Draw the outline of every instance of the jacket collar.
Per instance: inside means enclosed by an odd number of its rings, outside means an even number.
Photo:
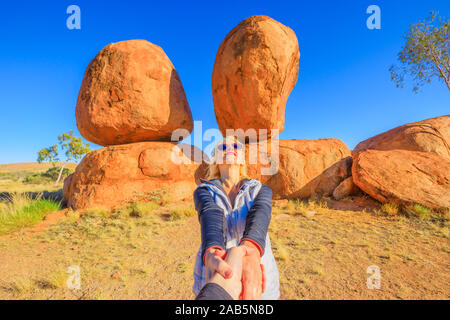
[[[221,180],[218,178],[216,178],[208,180],[201,178],[199,179],[203,182],[210,183],[216,186],[217,187],[224,193],[228,200],[231,207],[231,200],[228,195],[228,194],[223,187]],[[241,185],[237,193],[243,188],[250,179],[246,178],[241,179],[244,180]]]
[[[227,194],[224,188],[223,187],[221,180],[218,178],[216,178],[208,180],[201,178],[199,179],[203,182],[213,183],[211,184],[213,184],[220,188],[225,194]],[[241,185],[239,191],[238,189],[238,193],[242,188],[250,179],[246,178],[244,178],[240,181],[244,180]]]

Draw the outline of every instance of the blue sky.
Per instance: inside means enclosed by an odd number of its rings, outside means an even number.
[[[217,128],[212,101],[211,78],[215,55],[221,42],[228,32],[242,20],[253,15],[267,15],[293,29],[298,38],[301,53],[299,79],[287,102],[285,128],[279,137],[283,139],[308,138],[339,138],[352,148],[360,141],[399,125],[432,117],[450,114],[450,93],[444,84],[435,81],[414,95],[410,86],[399,90],[390,79],[388,69],[391,64],[395,63],[409,25],[425,18],[431,10],[439,10],[442,16],[450,18],[450,0],[406,1],[394,0],[314,1],[167,1],[60,1],[54,1],[11,1],[2,3],[0,13],[0,108],[0,163],[36,161],[37,150],[55,143],[59,134],[76,128],[75,109],[78,92],[86,66],[103,47],[112,42],[133,39],[145,39],[162,47],[178,71],[191,107],[194,120],[203,120],[203,129]],[[69,30],[66,26],[66,7],[76,3],[81,9],[81,30]],[[366,26],[366,7],[376,3],[381,9],[381,30],[369,30]]]

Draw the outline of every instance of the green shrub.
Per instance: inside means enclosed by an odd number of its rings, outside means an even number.
[[[52,167],[42,174],[44,176],[49,177],[56,181],[57,177],[58,178],[61,167]],[[74,169],[68,168],[64,168],[62,173],[61,178],[62,180],[74,172]]]
[[[405,212],[406,210],[407,215],[413,216],[421,218],[425,218],[430,216],[431,212],[432,211],[428,208],[419,204],[413,204],[415,205],[410,205],[405,207]]]
[[[28,184],[48,184],[56,181],[58,177],[61,168],[59,167],[51,167],[53,168],[49,168],[46,172],[32,174],[26,177],[23,181],[23,183]],[[66,168],[64,168],[61,177],[61,181],[62,181],[69,175],[74,172],[74,169]]]
[[[56,181],[52,179],[52,178],[44,176],[40,173],[36,174],[33,174],[26,177],[23,181],[24,184],[48,184],[53,182]]]
[[[61,204],[52,200],[38,198],[34,200],[29,196],[22,194],[14,194],[6,199],[2,199],[0,207],[0,234],[4,234],[14,232],[26,227],[29,227],[42,220],[49,212],[61,210]]]

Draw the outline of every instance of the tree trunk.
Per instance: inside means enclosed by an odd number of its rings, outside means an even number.
[[[55,183],[55,186],[57,186],[61,178],[63,172],[63,168],[64,169],[66,164],[68,161],[67,159],[66,163],[65,161],[61,168],[57,179]]]

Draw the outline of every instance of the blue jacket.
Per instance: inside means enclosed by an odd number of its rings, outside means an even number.
[[[201,228],[202,242],[197,253],[194,269],[194,278],[193,291],[196,296],[207,282],[208,277],[204,263],[204,252],[211,247],[216,246],[227,249],[237,246],[244,240],[249,240],[259,247],[261,255],[261,263],[264,267],[266,275],[266,290],[260,299],[278,299],[280,295],[279,286],[279,273],[271,247],[270,237],[267,233],[271,215],[272,190],[255,179],[247,179],[242,181],[241,187],[236,196],[233,206],[219,179],[213,179],[209,181],[205,180],[198,186],[194,193],[194,200]]]
[[[202,245],[202,258],[207,249],[214,246],[225,248],[225,242],[223,228],[225,216],[223,210],[215,202],[207,187],[203,187],[199,186],[194,192],[194,201],[201,227]],[[252,205],[247,214],[245,229],[242,239],[249,239],[256,243],[260,248],[260,254],[263,255],[265,249],[266,237],[271,217],[272,201],[272,189],[266,185],[262,185]],[[227,194],[223,187],[220,179],[211,179],[209,181],[202,179],[203,182],[208,182],[213,184],[220,188],[227,197],[229,199]],[[245,178],[238,194],[250,179]]]

